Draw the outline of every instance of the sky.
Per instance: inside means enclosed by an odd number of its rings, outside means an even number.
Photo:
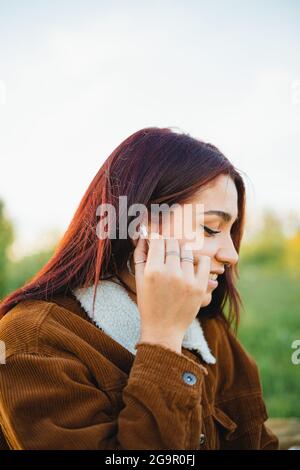
[[[300,163],[300,27],[300,1],[225,1],[176,1],[91,1],[32,1],[0,0],[0,193],[16,231],[16,252],[28,253],[51,238],[51,233],[62,232],[67,228],[87,187],[105,160],[119,143],[138,129],[149,126],[173,127],[217,146],[245,176],[248,195],[248,218],[254,228],[264,208],[270,208],[280,215],[291,211],[300,216],[300,192],[299,185]]]

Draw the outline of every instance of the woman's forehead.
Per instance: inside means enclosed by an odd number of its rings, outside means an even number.
[[[203,212],[210,211],[215,211],[217,210],[230,213],[235,219],[238,213],[238,193],[234,181],[230,177],[223,175],[220,176],[201,189],[190,201],[194,205],[199,205]]]

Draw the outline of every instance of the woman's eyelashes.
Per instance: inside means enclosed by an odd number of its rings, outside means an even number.
[[[217,231],[213,230],[208,227],[204,225],[201,225],[204,229],[206,233],[210,236],[214,236],[219,233],[221,233],[221,231]]]

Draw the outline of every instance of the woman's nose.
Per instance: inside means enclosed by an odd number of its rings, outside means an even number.
[[[222,263],[225,265],[234,265],[238,262],[239,256],[236,250],[232,241],[232,240],[226,245],[219,249],[216,255],[217,260]]]

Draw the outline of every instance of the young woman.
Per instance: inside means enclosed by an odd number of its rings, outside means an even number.
[[[267,415],[257,365],[236,337],[241,300],[234,283],[238,275],[238,256],[245,220],[245,189],[242,176],[215,146],[167,128],[145,128],[131,135],[113,151],[90,184],[65,234],[49,262],[25,285],[5,298],[0,306],[0,338],[6,346],[6,362],[0,366],[0,447],[15,449],[200,449],[279,449],[278,439],[265,425]],[[123,236],[133,220],[132,213],[123,209],[120,196],[127,196],[127,208],[137,203],[150,210],[156,203],[176,208],[167,221],[164,217],[141,218],[149,232],[149,247],[144,237]],[[99,236],[99,206],[114,208],[116,236]],[[194,235],[199,243],[192,244],[186,233],[187,224],[180,211],[187,203],[192,210]],[[182,237],[175,236],[180,225],[184,228]],[[201,207],[200,223],[194,223]]]

